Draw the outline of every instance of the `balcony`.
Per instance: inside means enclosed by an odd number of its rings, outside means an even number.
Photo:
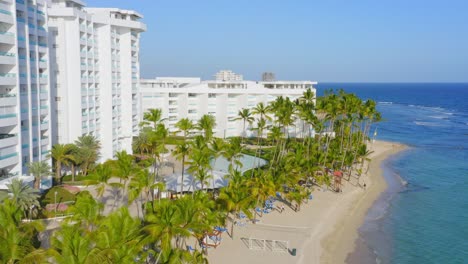
[[[3,106],[16,106],[17,104],[17,95],[15,94],[0,94],[0,105]]]
[[[43,130],[48,130],[49,128],[49,122],[47,121],[43,121],[42,123],[41,121],[40,129]]]
[[[0,32],[0,43],[9,44],[11,45],[15,43],[15,37],[14,33],[8,32]]]
[[[41,145],[44,146],[45,145],[49,145],[50,142],[48,137],[43,137],[41,140]]]
[[[48,91],[46,90],[41,90],[40,93],[40,99],[43,100],[47,100],[48,98]]]
[[[0,9],[0,22],[8,23],[9,24],[13,24],[14,20],[11,12],[7,10],[3,9]]]
[[[0,145],[3,149],[3,147],[16,146],[18,143],[18,136],[15,134],[0,134]]]
[[[16,60],[15,55],[16,55],[15,53],[1,52],[0,53],[0,64],[16,64]]]
[[[43,115],[48,115],[48,106],[41,106],[40,109],[40,114]]]
[[[17,164],[19,160],[17,152],[9,153],[4,153],[0,152],[0,167],[6,167],[11,166]]]
[[[16,74],[14,73],[0,73],[0,85],[15,85],[16,83]]]
[[[40,74],[39,76],[40,80],[40,84],[47,84],[48,82],[48,75]]]
[[[39,63],[39,68],[44,69],[48,68],[47,67],[47,61],[43,60],[40,60]]]

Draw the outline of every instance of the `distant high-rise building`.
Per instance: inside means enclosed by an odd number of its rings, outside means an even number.
[[[46,160],[51,147],[50,133],[51,129],[49,120],[51,112],[50,106],[49,58],[47,16],[47,1],[41,0],[28,1],[24,0],[1,0],[0,5],[0,116],[0,180],[2,186],[13,177],[28,174],[27,164],[31,162]]]
[[[239,74],[237,74],[230,70],[221,70],[215,74],[215,80],[218,81],[241,81],[243,80],[243,76]]]
[[[49,23],[51,50],[51,65],[53,65],[53,75],[50,82],[54,88],[52,96],[54,116],[53,125],[53,143],[72,143],[79,137],[83,135],[94,135],[101,142],[101,160],[111,159],[117,151],[125,150],[132,153],[132,135],[138,132],[139,117],[138,109],[139,69],[139,34],[146,30],[146,25],[139,21],[143,17],[135,11],[112,8],[86,8],[83,2],[76,0],[54,0],[49,11]]]
[[[275,74],[271,72],[264,72],[262,75],[262,81],[267,82],[271,82],[275,81]]]

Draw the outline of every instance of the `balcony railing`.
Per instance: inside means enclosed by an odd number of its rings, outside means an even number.
[[[0,51],[0,56],[4,56],[13,57],[15,56],[15,53],[1,52]]]
[[[0,140],[3,139],[5,139],[17,136],[16,134],[0,134]]]
[[[0,32],[0,35],[14,36],[14,33],[10,32]]]
[[[10,11],[2,9],[0,9],[0,13],[9,15],[13,15],[12,14]]]
[[[16,74],[14,73],[0,73],[0,77],[3,77],[12,78],[16,77]]]
[[[18,156],[18,153],[16,152],[14,153],[6,154],[4,155],[0,155],[0,160],[2,160],[17,156]]]

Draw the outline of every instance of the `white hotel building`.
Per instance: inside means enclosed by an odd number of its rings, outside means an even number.
[[[52,143],[72,143],[80,136],[90,134],[96,136],[101,143],[101,160],[112,159],[116,151],[125,150],[132,153],[132,135],[138,132],[139,116],[138,107],[139,67],[139,45],[140,33],[146,31],[146,25],[139,21],[143,17],[135,11],[107,8],[86,8],[83,2],[79,0],[54,0],[49,10],[49,40],[51,47],[52,93],[53,128]]]
[[[50,99],[49,60],[47,14],[47,3],[43,0],[0,0],[0,182],[11,176],[27,174],[27,163],[45,159],[51,147]]]
[[[144,112],[151,108],[158,108],[162,109],[163,115],[170,130],[176,132],[175,123],[182,118],[188,117],[190,120],[196,121],[205,114],[213,115],[216,119],[217,126],[214,131],[217,137],[224,137],[238,136],[243,134],[243,121],[233,121],[237,116],[239,110],[243,108],[252,108],[261,102],[266,104],[275,100],[278,96],[288,97],[293,100],[301,97],[304,91],[311,89],[315,94],[315,88],[312,86],[318,83],[310,81],[274,81],[270,82],[250,81],[203,81],[199,78],[180,78],[164,77],[161,78],[141,80],[140,94],[141,106],[140,114],[142,119]],[[253,133],[246,129],[247,137]],[[294,129],[289,132],[294,134]]]

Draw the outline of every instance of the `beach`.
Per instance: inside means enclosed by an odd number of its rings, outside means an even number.
[[[382,174],[381,163],[389,157],[405,149],[404,145],[391,142],[377,141],[371,145],[370,163],[368,172],[359,178],[352,178],[349,182],[345,181],[343,187],[343,192],[338,193],[318,188],[314,189],[312,199],[302,205],[300,211],[296,212],[286,205],[283,212],[273,211],[260,217],[257,224],[250,223],[244,226],[235,226],[233,240],[227,234],[223,235],[221,245],[215,249],[211,248],[207,251],[210,263],[344,263],[348,254],[354,251],[359,228],[362,224],[367,211],[387,186]],[[278,245],[286,244],[290,252],[271,246],[274,239]],[[249,249],[251,244],[260,243],[259,249]],[[293,249],[296,249],[296,257],[291,254]],[[265,250],[261,243],[265,241]],[[277,207],[281,202],[276,202]]]

